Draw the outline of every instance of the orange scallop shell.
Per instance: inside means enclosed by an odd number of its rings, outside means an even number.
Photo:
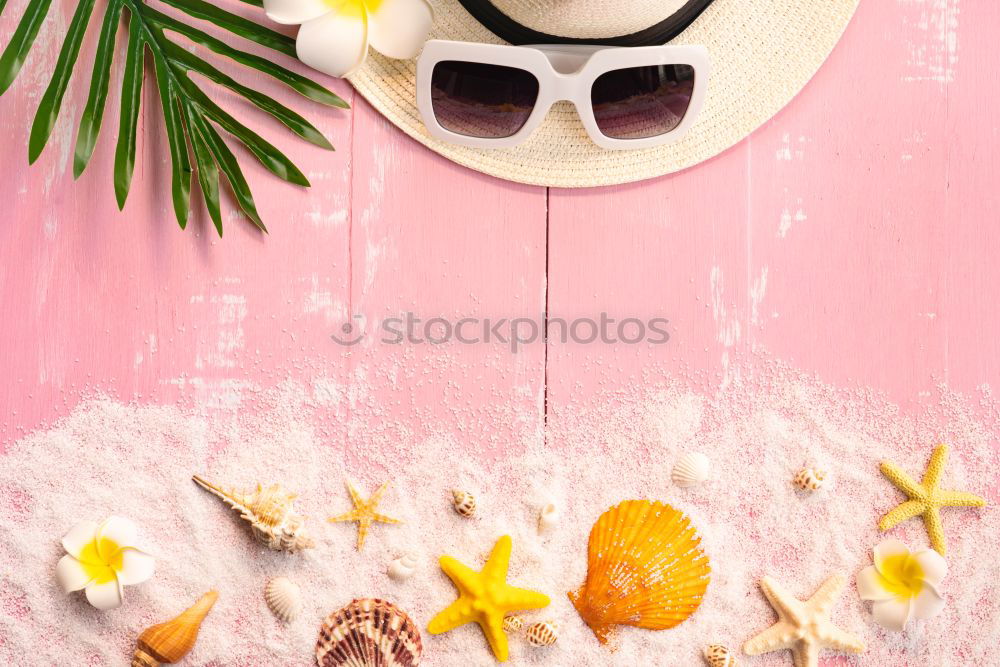
[[[629,625],[655,630],[672,628],[691,616],[701,603],[710,579],[710,568],[707,556],[700,547],[700,538],[686,515],[669,505],[660,502],[628,500],[603,513],[591,530],[588,547],[588,572],[585,584],[577,591],[567,594],[577,610],[601,643],[606,643],[617,625]]]

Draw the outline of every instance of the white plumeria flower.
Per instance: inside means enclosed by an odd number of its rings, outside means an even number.
[[[426,0],[264,0],[265,12],[270,19],[281,24],[300,25],[296,43],[298,57],[304,63],[324,73],[339,77],[348,75],[363,64],[370,46],[384,55],[396,59],[407,59],[415,57],[426,40],[433,19],[431,7]]]
[[[152,556],[136,548],[137,530],[133,522],[124,518],[112,516],[100,524],[87,521],[75,525],[61,542],[67,553],[61,558],[56,567],[57,580],[66,593],[85,589],[88,602],[98,609],[105,610],[119,607],[123,601],[123,586],[143,583],[152,576],[154,571],[154,560]]]
[[[946,604],[939,591],[939,587],[947,572],[947,564],[943,557],[934,550],[927,549],[911,553],[905,544],[895,539],[887,539],[874,548],[874,565],[864,569],[856,576],[860,599],[874,601],[872,610],[875,621],[891,631],[903,631],[911,618],[927,619],[939,614]]]

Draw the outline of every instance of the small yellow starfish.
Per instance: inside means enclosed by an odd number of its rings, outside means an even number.
[[[935,448],[921,483],[917,483],[901,469],[890,461],[882,461],[880,470],[888,480],[909,498],[897,506],[883,516],[879,523],[879,529],[884,532],[889,530],[901,522],[922,514],[932,547],[941,555],[945,555],[946,543],[939,511],[941,507],[981,507],[987,503],[983,498],[966,492],[942,490],[939,487],[940,478],[947,459],[948,445],[942,444]]]
[[[459,598],[431,620],[427,628],[431,634],[441,634],[470,622],[479,623],[497,659],[503,663],[508,657],[507,639],[502,627],[505,615],[511,611],[543,608],[551,602],[548,596],[534,591],[509,586],[506,581],[512,546],[511,536],[503,536],[498,540],[481,572],[476,572],[452,558],[445,556],[440,557],[440,566],[459,591]]]
[[[362,498],[354,484],[348,480],[346,486],[356,509],[338,516],[329,518],[328,522],[358,522],[358,532],[356,550],[362,550],[369,528],[373,522],[380,522],[390,524],[402,523],[399,520],[377,512],[377,507],[390,482],[383,483],[375,493],[367,499]]]
[[[834,625],[830,619],[832,608],[844,587],[846,580],[842,574],[834,574],[827,579],[808,601],[800,601],[770,577],[764,577],[759,584],[765,596],[778,615],[778,621],[769,628],[748,640],[744,646],[744,652],[751,656],[786,649],[791,649],[794,667],[817,667],[820,651],[826,648],[852,653],[862,653],[866,647],[858,638]]]

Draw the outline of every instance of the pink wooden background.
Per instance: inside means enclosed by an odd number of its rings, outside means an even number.
[[[73,5],[62,1],[14,89],[0,100],[0,196],[6,215],[0,227],[0,444],[70,411],[82,396],[94,392],[146,402],[180,401],[215,411],[252,405],[252,391],[284,381],[329,378],[348,395],[362,381],[373,391],[358,401],[404,420],[420,420],[444,410],[442,396],[453,397],[482,419],[460,437],[499,452],[509,427],[490,419],[499,400],[516,405],[528,430],[543,424],[548,409],[600,388],[626,387],[653,364],[716,384],[726,382],[739,361],[774,357],[840,386],[871,386],[911,409],[927,399],[940,381],[968,393],[996,381],[1000,372],[1000,282],[998,116],[1000,97],[996,50],[1000,7],[976,0],[866,0],[828,63],[792,104],[749,139],[717,158],[679,175],[617,188],[565,191],[509,184],[457,167],[405,138],[341,82],[329,81],[355,108],[345,113],[299,103],[339,149],[330,154],[297,140],[237,103],[235,110],[290,154],[315,185],[308,193],[275,181],[248,160],[244,163],[270,235],[262,236],[233,214],[220,241],[200,211],[185,233],[177,228],[170,209],[166,142],[157,119],[141,133],[136,180],[124,214],[115,209],[111,172],[117,103],[114,84],[102,140],[89,170],[75,183],[69,165],[87,77],[75,77],[52,142],[34,168],[25,162],[28,128]],[[516,355],[499,346],[448,346],[448,364],[435,347],[366,344],[344,351],[328,338],[356,313],[373,320],[408,310],[424,316],[514,317],[611,315],[670,318],[672,339],[664,346],[532,345]],[[6,44],[24,2],[11,0],[0,26],[0,43]],[[159,114],[147,89],[143,113]],[[262,81],[261,86],[286,100],[292,96]]]

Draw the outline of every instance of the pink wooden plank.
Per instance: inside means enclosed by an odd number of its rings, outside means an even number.
[[[225,239],[220,241],[199,205],[185,233],[176,228],[169,196],[169,155],[148,70],[134,184],[124,213],[119,213],[113,197],[112,170],[119,86],[113,81],[103,132],[92,162],[78,182],[72,180],[71,161],[79,115],[90,76],[75,76],[51,143],[33,168],[26,167],[27,131],[72,6],[62,2],[15,86],[0,101],[5,111],[0,122],[0,152],[5,158],[0,200],[16,204],[0,235],[0,301],[8,318],[0,358],[7,380],[0,388],[0,443],[72,408],[82,394],[100,391],[121,398],[170,402],[181,398],[207,405],[238,406],[249,386],[268,386],[288,377],[312,377],[332,345],[328,334],[345,318],[350,266],[348,238],[351,115],[303,100],[295,102],[341,150],[330,154],[299,140],[270,119],[217,91],[225,106],[282,149],[300,166],[315,185],[309,193],[273,178],[250,156],[240,155],[261,214],[274,233],[266,237],[256,232],[225,198]],[[285,100],[291,97],[283,87],[231,66],[241,79]],[[4,12],[3,43],[22,4],[15,2]],[[95,43],[91,38],[81,59],[85,70]],[[350,98],[349,86],[333,82],[334,89]]]
[[[968,18],[955,2],[865,3],[827,64],[790,107],[735,149],[688,172],[634,187],[578,192],[552,191],[550,213],[550,311],[591,310],[606,303],[640,312],[656,308],[668,311],[675,335],[669,345],[650,349],[590,348],[588,364],[553,347],[549,372],[555,394],[563,387],[593,386],[598,376],[609,386],[637,377],[653,363],[673,371],[706,370],[724,383],[727,360],[750,354],[779,358],[836,383],[869,385],[903,401],[920,398],[944,378],[966,392],[996,377],[995,307],[986,302],[987,285],[998,283],[997,240],[987,221],[995,220],[996,196],[988,185],[1000,172],[996,150],[997,133],[982,92],[996,88],[996,73],[979,64],[988,58],[990,28],[1000,17],[994,7],[978,6]]]
[[[545,259],[545,189],[513,185],[460,168],[405,138],[367,105],[359,105],[355,117],[351,252],[353,262],[350,312],[361,316],[369,334],[350,357],[350,374],[356,395],[354,420],[356,438],[386,437],[385,433],[372,433],[372,424],[385,423],[395,430],[395,440],[385,446],[419,446],[432,424],[450,424],[458,451],[511,452],[520,439],[541,437],[544,347],[540,340],[514,354],[504,343],[485,343],[482,321],[523,317],[538,319],[544,311]],[[423,321],[414,325],[414,342],[394,344],[381,341],[397,339],[380,328],[385,319],[405,317],[406,312]],[[461,336],[478,343],[464,344],[446,330],[465,317],[478,320],[465,325]],[[431,318],[444,318],[449,324],[425,325]],[[349,451],[362,451],[363,443],[351,442]]]

